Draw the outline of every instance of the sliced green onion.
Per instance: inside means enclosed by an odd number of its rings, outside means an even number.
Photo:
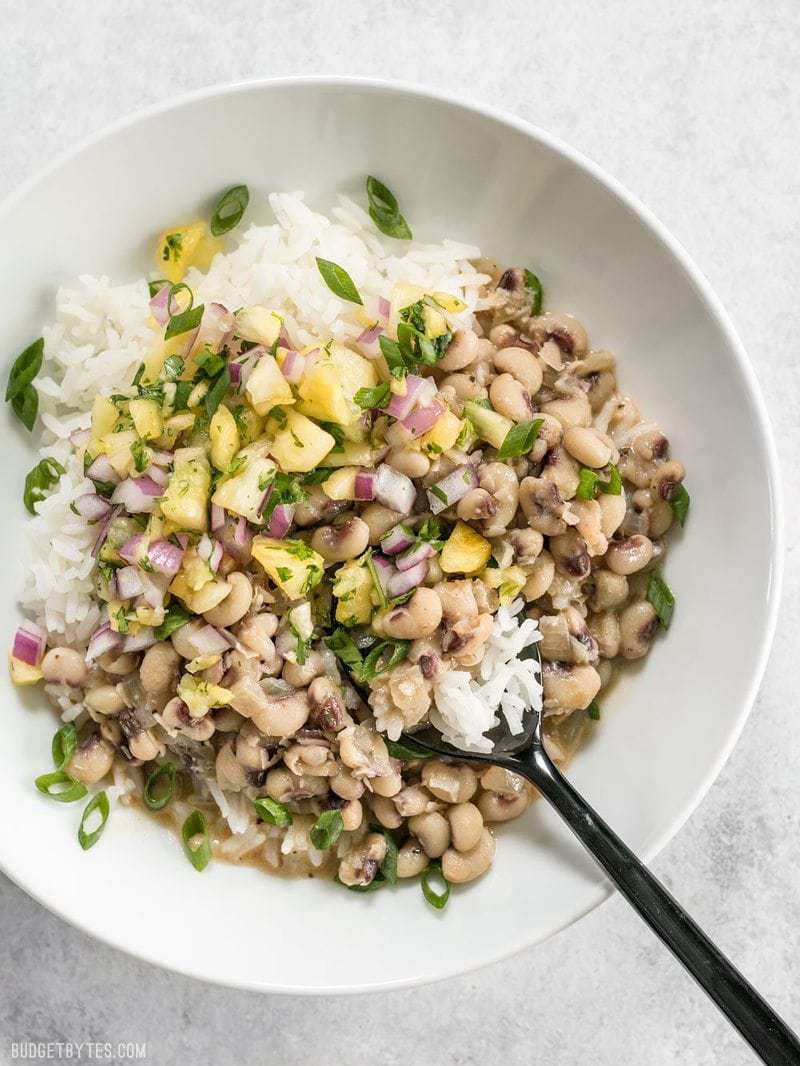
[[[622,491],[622,480],[618,468],[613,464],[609,464],[609,482],[599,481],[597,485],[598,491],[604,494],[621,495]]]
[[[424,898],[434,909],[443,909],[447,903],[450,895],[450,885],[443,875],[440,861],[432,861],[421,876],[421,887]]]
[[[404,743],[393,741],[385,737],[383,738],[390,756],[405,761],[410,761],[428,759],[434,757],[434,753],[422,749],[418,749],[406,740]]]
[[[669,501],[671,507],[674,515],[682,528],[685,524],[690,504],[690,495],[682,483],[678,483],[673,491]]]
[[[60,771],[64,769],[77,747],[77,733],[74,723],[70,722],[59,729],[53,736],[51,747],[53,762],[56,770]]]
[[[386,841],[387,848],[385,856],[380,866],[380,871],[386,883],[394,886],[397,882],[398,847],[393,837],[387,830],[383,834]]]
[[[193,810],[183,823],[181,833],[184,850],[189,860],[198,871],[203,871],[211,859],[212,855],[206,818],[199,810]],[[199,843],[192,844],[193,839],[200,835],[201,839]]]
[[[597,721],[601,720],[601,708],[596,699],[593,699],[589,705],[586,712],[588,717],[592,720]]]
[[[366,180],[366,187],[369,203],[369,214],[378,229],[387,236],[402,240],[412,240],[412,232],[405,219],[400,212],[397,199],[388,187],[372,176],[368,176]]]
[[[609,468],[609,481],[603,481],[597,471],[584,467],[580,470],[578,486],[576,490],[576,498],[583,500],[590,500],[595,498],[599,493],[615,495],[620,495],[622,491],[622,480],[617,467],[610,463]]]
[[[10,373],[5,398],[8,403],[17,397],[21,395],[33,381],[38,373],[42,363],[44,344],[43,338],[40,337],[25,349],[17,358],[13,364]]]
[[[582,467],[579,476],[579,483],[575,495],[577,499],[584,500],[593,500],[595,493],[595,488],[596,484],[599,479],[599,475],[594,471],[586,467]]]
[[[654,570],[649,575],[647,587],[647,598],[655,610],[661,626],[665,629],[669,627],[675,606],[675,599],[671,590],[661,576],[659,572]]]
[[[526,268],[523,273],[524,283],[525,289],[529,292],[531,299],[531,315],[536,316],[541,313],[543,301],[543,290],[541,282],[538,277]]]
[[[518,424],[508,431],[497,453],[497,458],[509,458],[521,456],[531,451],[538,437],[539,432],[543,419],[534,419],[534,420]]]
[[[17,393],[10,402],[12,409],[17,417],[30,432],[33,428],[38,411],[38,394],[32,385],[27,385],[22,391]]]
[[[164,641],[174,632],[193,619],[195,616],[185,608],[176,600],[172,600],[168,607],[163,621],[159,626],[154,629],[154,635],[157,641]]]
[[[321,813],[309,833],[310,841],[317,850],[326,850],[337,842],[344,828],[342,816],[340,810],[328,810]]]
[[[143,798],[146,805],[150,810],[159,811],[163,809],[171,802],[177,787],[177,766],[171,762],[167,762],[158,766],[146,779],[143,790]],[[161,784],[166,781],[166,788]]]
[[[110,811],[108,798],[105,791],[101,791],[92,797],[83,812],[78,832],[78,840],[83,850],[87,850],[95,844],[103,832],[109,816]],[[95,812],[99,812],[100,822],[94,830],[86,831],[86,825],[90,818]]]
[[[330,290],[341,299],[361,305],[363,301],[349,274],[340,266],[333,262],[316,257],[316,262],[319,271],[325,283]]]
[[[222,194],[217,203],[210,222],[210,230],[213,236],[221,236],[237,226],[241,220],[249,202],[249,190],[246,185],[242,184],[229,188]]]
[[[79,800],[86,796],[88,791],[85,785],[75,780],[62,769],[54,772],[42,775],[35,779],[35,786],[41,793],[58,802],[69,803]]]
[[[167,325],[164,336],[165,341],[173,337],[194,329],[198,327],[204,311],[204,305],[193,306],[187,310],[171,317]]]
[[[150,299],[154,297],[165,287],[169,287],[171,283],[167,279],[162,278],[147,282]]]
[[[384,407],[390,399],[390,386],[388,382],[384,382],[372,388],[359,388],[354,395],[354,401],[362,408],[368,409]]]
[[[212,418],[225,396],[230,386],[231,379],[228,365],[226,364],[223,370],[215,380],[205,397],[205,404],[206,414],[209,419]]]
[[[254,800],[254,806],[258,817],[268,824],[282,828],[290,826],[293,821],[292,813],[281,803],[269,797],[261,797]]]
[[[190,287],[182,282],[170,285],[167,302],[167,310],[170,317],[174,317],[191,309],[194,301],[194,295]],[[179,300],[178,297],[184,290],[188,295],[188,302]],[[185,306],[181,305],[185,302]]]

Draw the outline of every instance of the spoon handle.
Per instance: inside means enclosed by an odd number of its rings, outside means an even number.
[[[794,1033],[704,933],[672,896],[561,774],[541,747],[535,746],[520,760],[507,760],[509,768],[524,773],[557,811],[632,906],[692,975],[763,1061],[771,1066],[798,1066],[800,1062],[800,1042]]]

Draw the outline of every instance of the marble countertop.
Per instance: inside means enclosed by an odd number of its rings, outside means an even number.
[[[4,61],[0,70],[0,196],[80,137],[136,108],[189,89],[217,82],[302,72],[393,77],[460,92],[517,113],[570,142],[612,173],[654,210],[688,249],[728,308],[756,367],[776,431],[785,480],[788,556],[783,608],[766,678],[740,744],[702,806],[654,864],[655,871],[786,1018],[800,1024],[800,964],[798,960],[800,824],[800,725],[796,697],[800,578],[797,525],[800,520],[800,366],[799,353],[800,204],[796,146],[800,107],[800,8],[794,0],[758,5],[742,0],[658,4],[650,0],[495,1],[343,0],[196,1],[154,7],[128,0],[102,7],[88,0],[37,0],[21,5],[4,0]],[[431,987],[341,1000],[270,997],[207,986],[139,963],[90,939],[51,915],[0,875],[0,1062],[11,1062],[14,1040],[147,1041],[147,1063],[294,1066],[528,1064],[612,1066],[738,1066],[755,1061],[699,991],[618,897],[555,938],[502,964]]]

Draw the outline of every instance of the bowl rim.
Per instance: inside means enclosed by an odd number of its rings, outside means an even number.
[[[758,644],[756,662],[751,681],[730,724],[727,737],[700,783],[663,832],[642,848],[639,858],[648,865],[676,835],[700,804],[723,769],[741,735],[761,685],[774,638],[783,584],[785,554],[783,493],[774,434],[758,379],[730,318],[718,296],[685,247],[638,197],[581,151],[542,128],[503,109],[475,100],[467,93],[455,93],[412,82],[362,76],[317,74],[248,79],[214,84],[169,97],[126,114],[73,143],[15,187],[0,202],[0,218],[58,170],[110,136],[143,123],[152,117],[206,100],[245,93],[300,87],[364,89],[374,93],[430,100],[486,118],[536,140],[594,178],[646,226],[672,256],[726,340],[745,384],[766,455],[770,529],[770,578],[767,593],[766,622]],[[512,957],[552,937],[590,913],[617,890],[605,879],[593,890],[585,906],[541,936],[522,940],[517,946],[484,956],[466,968],[456,966],[431,978],[404,978],[376,983],[341,986],[288,986],[216,978],[192,967],[166,963],[112,935],[100,935],[87,924],[61,911],[57,903],[43,897],[34,886],[5,868],[0,855],[0,871],[37,902],[85,934],[144,962],[208,983],[273,994],[300,995],[359,994],[420,986],[459,976]]]

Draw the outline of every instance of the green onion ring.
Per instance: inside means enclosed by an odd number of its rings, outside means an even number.
[[[105,828],[110,812],[108,797],[105,791],[101,791],[93,796],[84,809],[78,831],[78,839],[82,850],[88,850],[97,842]],[[101,818],[100,825],[95,829],[86,833],[85,826],[87,821],[95,811],[99,811]]]
[[[53,762],[56,770],[61,771],[65,768],[77,747],[77,733],[74,723],[70,722],[61,727],[53,736],[51,747]]]
[[[35,786],[42,794],[58,802],[69,803],[79,800],[86,796],[88,791],[85,785],[75,780],[68,774],[62,770],[57,771],[39,776],[35,780]],[[54,787],[61,785],[70,786],[57,791],[53,791]]]
[[[146,805],[151,811],[159,811],[165,808],[171,801],[176,790],[177,767],[173,762],[167,762],[158,766],[146,779],[143,790],[143,798]],[[164,778],[168,779],[167,790],[163,796],[159,797],[154,794],[156,788]]]
[[[440,861],[431,862],[421,876],[421,887],[424,898],[435,909],[443,909],[447,903],[450,895],[450,883],[444,878]],[[437,884],[431,885],[432,880]]]
[[[203,871],[211,859],[212,855],[206,818],[199,810],[193,810],[183,823],[181,833],[184,850],[189,860],[197,871]],[[198,835],[202,837],[201,842],[195,846],[190,846],[190,841]]]

